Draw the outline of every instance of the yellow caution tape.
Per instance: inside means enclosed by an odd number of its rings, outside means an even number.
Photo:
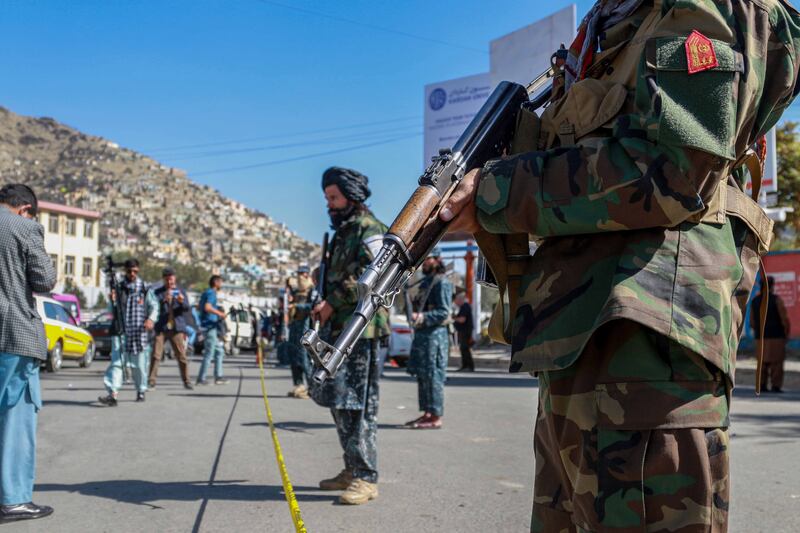
[[[290,510],[296,533],[307,533],[307,530],[302,519],[300,510],[288,473],[281,449],[276,429],[274,425],[269,403],[265,381],[265,374],[263,364],[263,353],[259,341],[257,349],[257,356],[260,372],[260,378],[262,391],[267,418],[273,442],[275,454],[282,481],[285,497]]]

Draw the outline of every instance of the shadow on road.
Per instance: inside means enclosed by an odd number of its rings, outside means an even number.
[[[201,393],[187,393],[181,394],[171,393],[167,396],[184,397],[211,398],[233,398],[237,397],[242,398],[252,398],[263,399],[262,394],[250,395],[241,394],[243,395],[229,394],[217,394],[211,393],[207,394]],[[293,399],[285,395],[268,395],[268,399]]]
[[[517,376],[504,371],[479,371],[472,373],[460,373],[458,374],[448,373],[447,377],[446,386],[486,388],[493,387],[518,388],[536,388],[538,385],[538,380],[528,375]],[[412,383],[416,383],[416,378],[404,373],[396,372],[385,372],[382,380],[397,382],[407,381]]]
[[[209,486],[208,480],[180,482],[156,482],[141,480],[107,480],[73,484],[36,484],[34,491],[43,492],[67,492],[109,499],[124,503],[146,506],[156,510],[164,507],[154,502],[219,500],[236,501],[284,501],[282,485],[252,485],[244,484],[246,480],[215,480],[213,485]],[[306,494],[296,493],[299,501],[325,501],[333,499],[328,495]],[[293,487],[297,491],[320,491],[315,487]]]
[[[107,408],[94,400],[85,401],[63,400],[43,400],[43,407],[53,406],[78,407],[103,408]]]
[[[732,423],[732,429],[738,439],[747,438],[773,438],[796,439],[800,436],[800,415],[778,414],[738,414],[734,413],[731,415]],[[743,434],[736,431],[737,426],[741,423],[749,423],[754,425],[757,429],[752,433]]]
[[[275,422],[276,429],[298,433],[307,433],[312,430],[323,429],[335,429],[334,423],[311,423],[299,421]],[[402,424],[378,424],[378,430],[394,430],[398,429],[407,430]],[[240,425],[247,427],[268,427],[267,422],[248,422]]]

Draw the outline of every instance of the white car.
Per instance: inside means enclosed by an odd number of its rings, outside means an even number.
[[[390,317],[391,334],[388,347],[387,358],[391,358],[403,366],[406,364],[410,354],[413,337],[413,329],[409,327],[407,318],[403,315],[393,314]]]
[[[254,349],[252,319],[250,312],[246,308],[239,306],[223,306],[227,309],[226,322],[227,330],[224,341],[225,352],[230,355],[237,355],[241,349]]]

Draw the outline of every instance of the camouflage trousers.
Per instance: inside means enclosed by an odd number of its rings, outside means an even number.
[[[344,452],[343,456],[345,468],[352,473],[355,478],[359,478],[372,483],[377,483],[378,479],[377,462],[377,418],[369,412],[355,410],[337,409],[331,409],[340,443]]]
[[[356,477],[375,484],[378,480],[377,461],[377,418],[379,402],[379,373],[376,354],[377,342],[370,339],[362,339],[355,346],[350,356],[335,377],[322,386],[312,386],[311,395],[318,404],[329,406],[334,420],[342,449],[345,468]]]
[[[729,387],[723,374],[695,353],[631,321],[614,321],[596,331],[576,363],[567,369],[540,372],[539,406],[534,441],[536,468],[531,531],[539,533],[584,532],[658,532],[685,533],[726,531],[729,499],[728,426]]]
[[[449,333],[446,327],[443,326],[416,331],[413,339],[408,369],[411,374],[416,375],[418,383],[418,399],[420,411],[428,412],[436,416],[443,416],[444,406],[444,391],[449,353]]]

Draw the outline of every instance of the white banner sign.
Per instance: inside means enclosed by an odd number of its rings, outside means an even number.
[[[433,84],[425,86],[424,139],[424,168],[429,165],[432,157],[436,156],[441,148],[451,148],[469,123],[486,100],[491,90],[489,74],[481,74]]]

